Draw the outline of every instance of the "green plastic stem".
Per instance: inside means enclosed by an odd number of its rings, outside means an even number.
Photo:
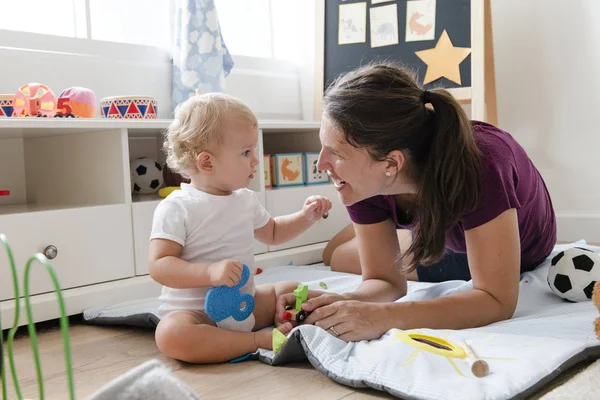
[[[32,264],[36,259],[43,265],[50,276],[55,289],[59,305],[60,315],[60,324],[64,347],[65,361],[67,372],[69,394],[71,400],[75,399],[69,337],[69,323],[66,314],[65,306],[57,277],[51,264],[44,255],[37,253],[29,258],[25,268],[24,277],[24,291],[25,303],[28,320],[28,328],[36,369],[40,399],[44,400],[43,380],[39,355],[36,330],[31,309],[29,294],[29,274]]]
[[[0,377],[2,388],[2,399],[7,400],[6,377],[5,371],[4,354],[3,349],[4,351],[3,334],[2,327],[1,310],[0,313]],[[10,249],[8,245],[4,241],[4,235],[0,234],[0,240],[3,242],[6,252],[9,253],[9,260],[12,258],[12,254],[10,254]]]
[[[0,240],[4,246],[6,253],[8,257],[12,275],[14,293],[15,297],[14,320],[13,325],[9,332],[7,340],[7,349],[14,389],[19,400],[22,399],[22,396],[16,373],[16,369],[13,352],[13,347],[14,337],[18,328],[18,323],[20,316],[20,299],[18,279],[16,268],[12,251],[5,234],[0,233]],[[4,362],[2,359],[2,375],[3,399],[7,400]]]

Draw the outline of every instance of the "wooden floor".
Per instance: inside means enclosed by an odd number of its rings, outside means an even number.
[[[301,391],[302,398],[355,400],[393,398],[385,393],[373,390],[358,390],[337,384],[314,369],[308,362],[280,367],[271,367],[256,361],[206,366],[192,365],[168,359],[161,355],[155,346],[152,331],[132,328],[93,327],[84,325],[74,320],[70,330],[70,339],[77,399],[83,399],[94,392],[106,383],[145,361],[156,358],[164,363],[202,399],[269,399],[296,398]],[[39,327],[39,343],[46,399],[68,399],[62,338],[57,325],[48,323]],[[22,330],[15,342],[15,356],[21,390],[25,398],[35,399],[39,398],[34,364],[26,331]],[[15,398],[13,387],[9,382],[9,399]],[[540,392],[534,399],[544,398]],[[11,381],[9,372],[6,379]],[[564,383],[564,378],[557,383]]]

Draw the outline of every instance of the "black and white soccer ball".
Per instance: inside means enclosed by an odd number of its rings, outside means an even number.
[[[560,297],[571,302],[577,302],[591,300],[594,286],[597,281],[600,281],[600,254],[595,253],[591,250],[579,247],[574,247],[560,252],[556,256],[552,258],[548,276],[548,283],[552,291]]]
[[[148,157],[141,157],[131,161],[130,166],[132,193],[137,194],[150,194],[157,193],[163,184],[163,167],[155,160]]]

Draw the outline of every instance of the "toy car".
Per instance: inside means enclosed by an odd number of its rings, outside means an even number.
[[[284,316],[284,320],[290,320],[294,319],[299,324],[303,323],[310,313],[305,312],[301,307],[303,303],[307,301],[308,293],[308,285],[300,284],[293,292],[296,298],[296,302],[295,307],[289,306],[286,308],[286,312]]]

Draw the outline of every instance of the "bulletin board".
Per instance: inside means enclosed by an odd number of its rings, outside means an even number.
[[[441,87],[448,88],[466,88],[471,86],[471,0],[325,0],[324,20],[323,63],[323,91],[339,75],[372,61],[381,60],[392,60],[401,62],[416,73],[418,81],[427,88]]]

